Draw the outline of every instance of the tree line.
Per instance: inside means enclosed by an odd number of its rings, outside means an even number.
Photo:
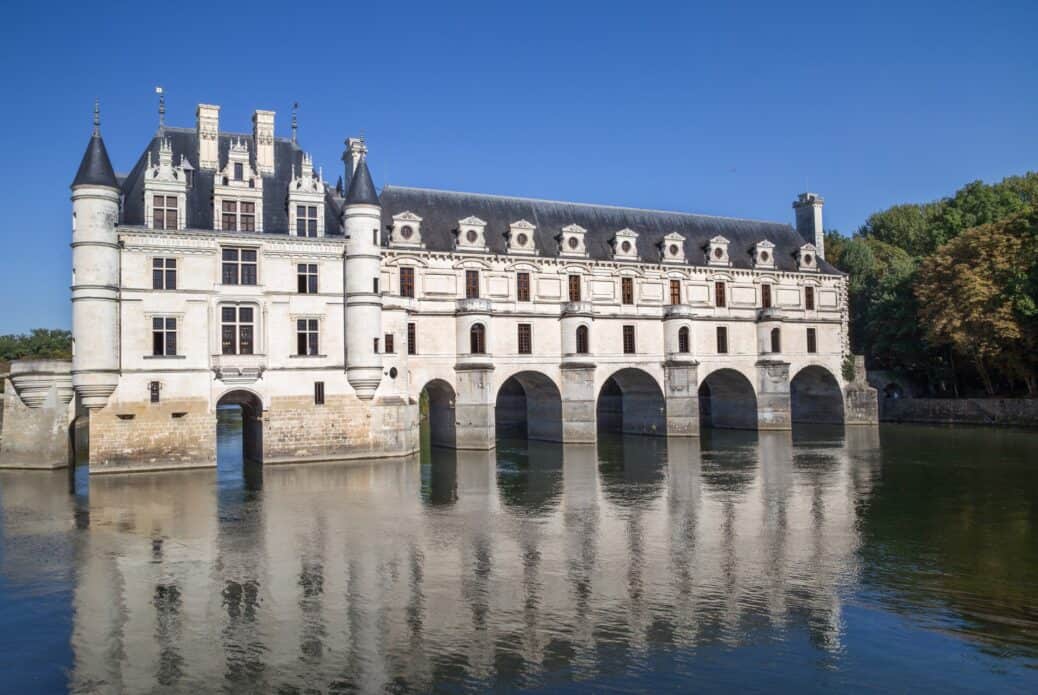
[[[1030,173],[990,184],[974,181],[947,198],[928,203],[897,205],[872,215],[850,238],[829,230],[825,238],[827,260],[849,274],[852,351],[865,355],[869,369],[891,371],[917,384],[928,396],[958,396],[980,395],[1038,395],[1038,173]]]
[[[72,336],[70,331],[58,329],[34,329],[28,334],[14,334],[0,335],[0,375],[8,372],[11,361],[22,359],[71,359],[72,353]],[[0,392],[3,388],[3,383],[0,379]]]

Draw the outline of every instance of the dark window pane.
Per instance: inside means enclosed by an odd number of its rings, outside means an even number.
[[[165,285],[165,289],[170,290],[176,289],[176,276],[175,271],[169,269],[166,273]]]
[[[238,274],[237,272],[238,268],[237,264],[231,263],[224,263],[222,273],[222,283],[228,285],[238,285]]]
[[[236,353],[235,346],[235,326],[231,325],[226,325],[222,327],[222,354],[228,355]]]
[[[155,269],[157,270],[153,270],[153,289],[163,289],[163,271]]]
[[[317,276],[315,275],[310,275],[308,279],[308,293],[317,293],[318,289]]]
[[[239,313],[239,320],[244,323],[251,323],[253,320],[253,309],[249,307],[242,307],[238,309]]]
[[[225,248],[222,253],[222,257],[224,261],[234,261],[238,260],[238,250]]]
[[[255,262],[257,257],[257,252],[254,250],[242,250],[242,262]]]
[[[243,355],[249,355],[253,354],[253,326],[240,326],[239,331],[239,353]]]
[[[157,356],[162,355],[163,347],[163,334],[159,331],[155,331],[153,334],[153,352],[152,354]]]
[[[256,269],[255,265],[241,265],[241,285],[255,285],[257,281],[256,274]]]
[[[297,355],[306,355],[306,333],[297,333]]]
[[[166,355],[173,356],[177,355],[176,342],[176,334],[174,331],[166,332]]]

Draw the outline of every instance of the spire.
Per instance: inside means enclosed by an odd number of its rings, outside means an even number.
[[[365,204],[379,206],[380,202],[368,168],[366,163],[366,159],[362,158],[359,163],[350,181],[349,190],[345,199],[345,205]]]
[[[93,132],[71,187],[84,185],[103,186],[118,188],[118,184],[107,152],[100,133],[100,113],[99,100],[95,100],[93,123]]]

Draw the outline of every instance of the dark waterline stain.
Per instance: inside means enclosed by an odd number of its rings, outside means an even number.
[[[10,692],[334,692],[689,690],[1036,690],[1038,678],[1038,434],[1023,431],[899,426],[864,428],[798,427],[792,434],[705,430],[700,441],[603,435],[596,447],[503,439],[492,453],[425,448],[420,456],[398,461],[270,467],[243,465],[241,417],[233,410],[220,410],[218,466],[215,470],[112,476],[26,471],[0,471],[0,669]]]

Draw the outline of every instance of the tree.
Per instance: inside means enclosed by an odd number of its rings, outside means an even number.
[[[0,335],[0,360],[9,361],[26,358],[35,358],[70,359],[72,352],[72,337],[70,331],[57,329],[33,329],[29,335]]]
[[[1000,367],[1018,372],[1023,378],[1031,394],[1036,390],[1033,351],[1034,289],[1033,285],[1038,219],[1038,213],[1028,212],[999,222],[984,224],[961,233],[922,262],[915,285],[915,293],[919,301],[919,316],[926,326],[927,335],[936,344],[947,344],[973,363],[988,395],[996,394],[991,370]]]

